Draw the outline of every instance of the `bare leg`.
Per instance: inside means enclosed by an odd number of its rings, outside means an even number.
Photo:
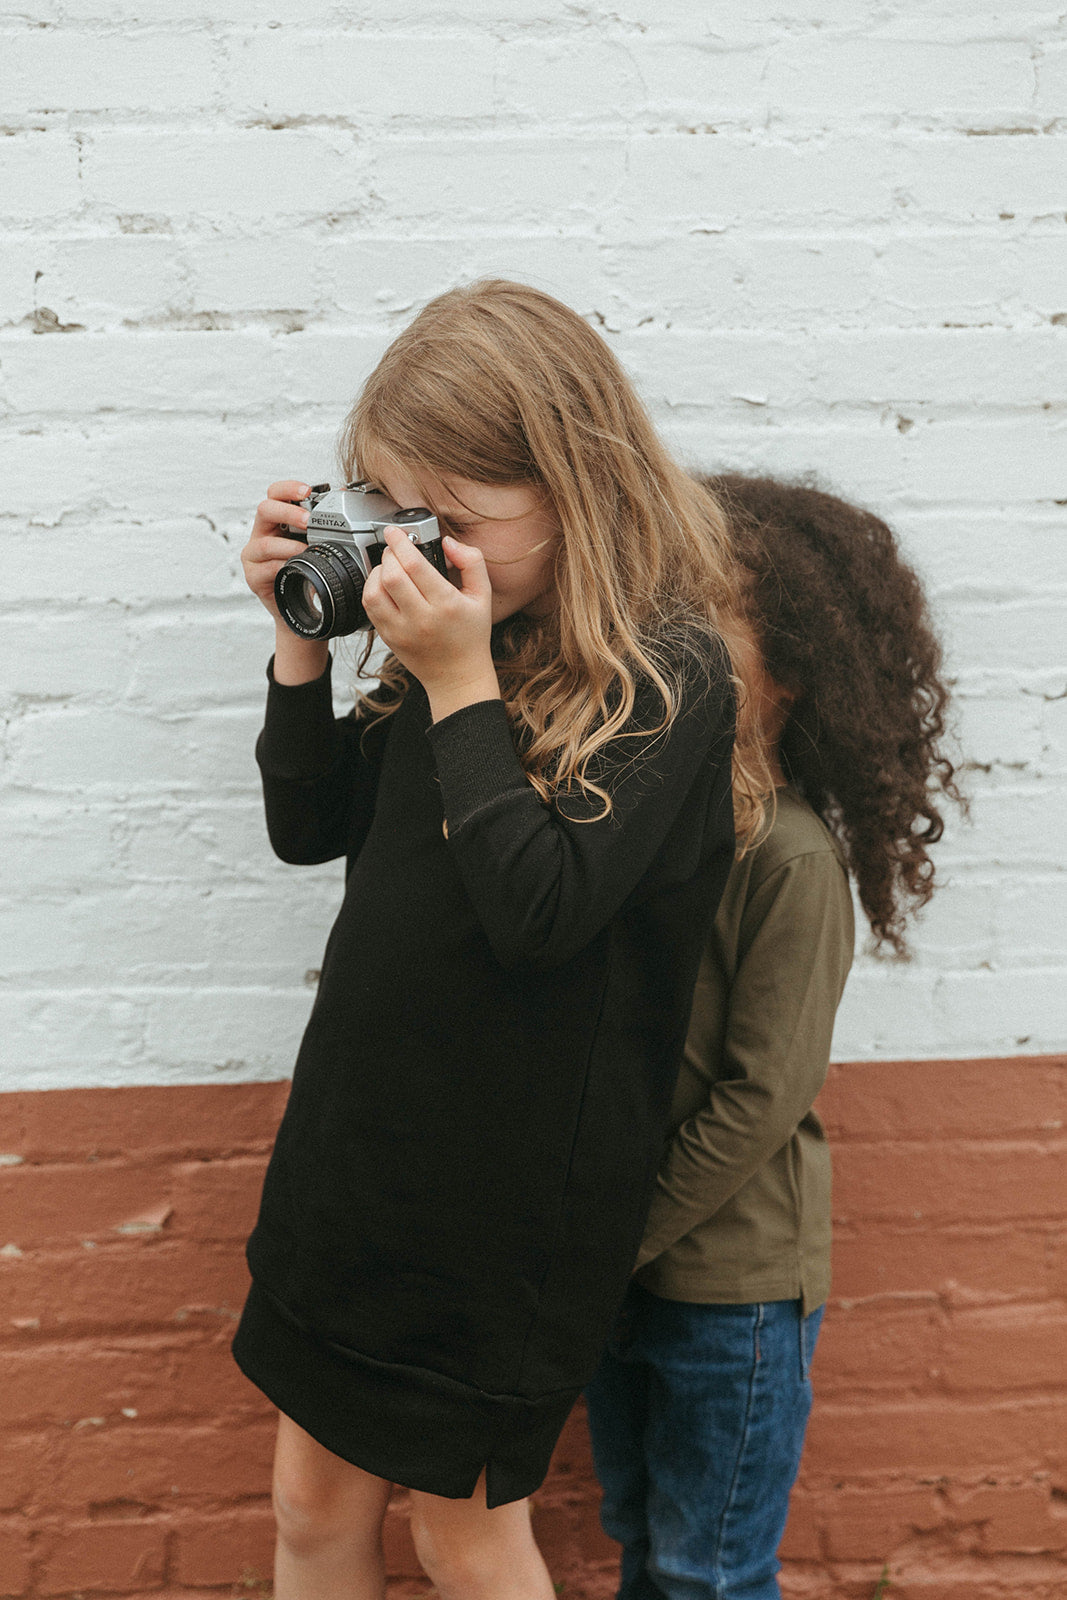
[[[411,1495],[411,1527],[419,1559],[442,1600],[555,1600],[555,1590],[532,1534],[528,1501],[517,1501],[490,1510],[486,1508],[484,1473],[473,1496],[467,1500],[453,1500],[413,1491]]]
[[[285,1415],[280,1413],[274,1465],[273,1496],[277,1530],[274,1600],[384,1600],[385,1584],[381,1529],[392,1485],[365,1472],[328,1451]]]

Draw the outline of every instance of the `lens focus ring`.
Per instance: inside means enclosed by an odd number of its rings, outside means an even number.
[[[367,619],[361,603],[364,575],[346,551],[332,544],[314,547],[293,558],[280,569],[275,579],[275,597],[283,618],[288,626],[303,637],[321,639],[347,635],[365,624]]]

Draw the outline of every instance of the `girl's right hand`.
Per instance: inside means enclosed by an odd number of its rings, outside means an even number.
[[[290,630],[282,619],[274,598],[274,578],[281,565],[308,546],[277,532],[279,525],[306,529],[309,513],[295,503],[309,495],[309,486],[297,480],[283,480],[271,485],[257,509],[250,538],[241,555],[244,574],[249,587],[276,621],[276,644],[273,669],[276,682],[289,685],[301,684],[319,678],[325,670],[330,655],[327,641],[304,639]]]
[[[267,497],[258,505],[250,537],[241,554],[244,575],[249,587],[280,626],[284,626],[274,598],[274,577],[283,564],[307,546],[276,532],[279,525],[288,525],[294,528],[306,528],[309,514],[296,503],[310,493],[309,485],[296,480],[284,480],[272,484],[267,491]]]

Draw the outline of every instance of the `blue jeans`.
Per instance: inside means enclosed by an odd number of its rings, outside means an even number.
[[[786,1523],[789,1494],[798,1470],[811,1401],[809,1366],[822,1317],[822,1307],[804,1318],[797,1300],[728,1306],[663,1300],[632,1284],[598,1371],[586,1392],[596,1471],[604,1492],[601,1519],[606,1533],[623,1545],[619,1600],[780,1600],[777,1551]]]

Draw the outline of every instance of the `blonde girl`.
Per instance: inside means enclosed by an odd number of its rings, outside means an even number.
[[[374,634],[389,650],[379,686],[339,720],[332,713],[328,646],[289,633],[273,605],[272,578],[295,547],[276,528],[304,524],[299,481],[277,482],[259,508],[244,559],[248,582],[277,622],[265,726],[258,746],[271,844],[287,862],[347,858],[346,884],[247,1252],[253,1283],[233,1348],[241,1367],[278,1407],[276,1600],[379,1600],[384,1593],[380,1530],[392,1484],[410,1488],[417,1551],[443,1600],[550,1600],[554,1592],[530,1531],[526,1498],[541,1482],[566,1415],[594,1366],[629,1278],[652,1188],[690,1007],[702,934],[741,840],[757,827],[769,781],[744,684],[750,658],[718,503],[669,459],[605,342],[559,301],[520,285],[492,280],[435,299],[386,353],[346,422],[341,453],[345,476],[369,478],[399,505],[427,505],[446,531],[447,579],[396,528],[363,596]]]

